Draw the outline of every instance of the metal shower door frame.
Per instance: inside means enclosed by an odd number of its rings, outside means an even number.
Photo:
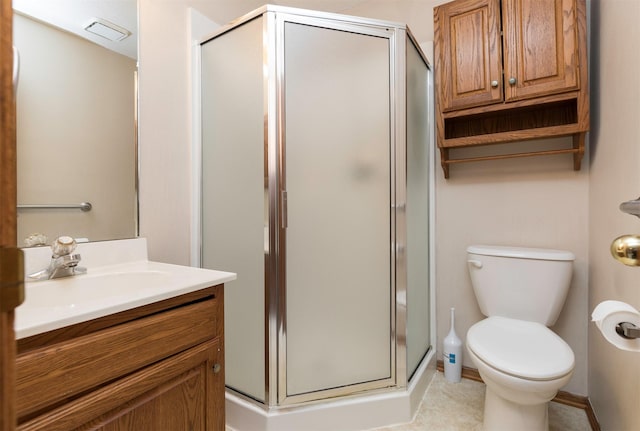
[[[268,226],[269,252],[266,258],[265,300],[265,399],[268,406],[289,406],[327,398],[392,387],[403,388],[407,386],[406,348],[406,260],[404,256],[406,240],[405,224],[406,186],[403,180],[406,176],[405,157],[406,132],[405,127],[405,48],[408,35],[404,26],[394,26],[387,22],[308,11],[301,15],[300,10],[269,7],[264,14],[265,132],[268,173]],[[387,378],[289,396],[286,392],[287,385],[286,272],[286,174],[285,157],[286,145],[285,126],[284,27],[287,22],[389,39],[389,47],[390,181],[390,229],[391,235],[390,276],[390,376]]]

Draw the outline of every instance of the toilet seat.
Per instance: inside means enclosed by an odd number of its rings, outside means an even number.
[[[492,316],[477,323],[470,328],[467,334],[467,347],[480,359],[492,368],[515,377],[532,380],[554,380],[571,373],[574,367],[575,359],[573,352],[566,342],[545,326],[539,323],[496,316]]]

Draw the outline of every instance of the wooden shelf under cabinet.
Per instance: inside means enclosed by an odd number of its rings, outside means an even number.
[[[437,143],[440,150],[442,166],[445,178],[449,178],[449,166],[456,163],[557,154],[573,154],[573,169],[580,170],[584,150],[585,135],[589,127],[589,110],[586,41],[586,8],[584,0],[457,0],[434,8]],[[573,136],[573,148],[452,159],[452,151],[458,148],[546,138],[557,136]]]

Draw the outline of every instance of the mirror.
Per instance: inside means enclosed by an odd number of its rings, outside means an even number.
[[[91,241],[129,238],[137,235],[137,146],[136,134],[137,0],[14,0],[14,42],[19,58],[19,70],[17,86],[18,232],[17,244],[25,246],[39,245],[43,236],[48,244],[58,236],[66,235]],[[91,210],[80,209],[80,203],[90,202]],[[99,34],[88,33],[86,27]]]

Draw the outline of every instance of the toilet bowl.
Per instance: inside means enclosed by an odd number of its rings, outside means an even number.
[[[466,345],[469,356],[486,385],[483,431],[548,431],[548,403],[570,379],[575,365],[575,357],[568,344],[547,327],[556,322],[569,289],[572,271],[573,254],[567,251],[497,246],[471,246],[467,249],[469,270],[474,291],[482,312],[487,318],[476,323],[467,332]]]
[[[554,398],[558,390],[568,382],[572,374],[575,362],[575,357],[570,347],[557,335],[542,324],[514,319],[492,316],[477,323],[468,330],[466,345],[469,355],[486,385],[483,431],[517,430],[526,431],[543,431],[548,429],[547,403]]]

